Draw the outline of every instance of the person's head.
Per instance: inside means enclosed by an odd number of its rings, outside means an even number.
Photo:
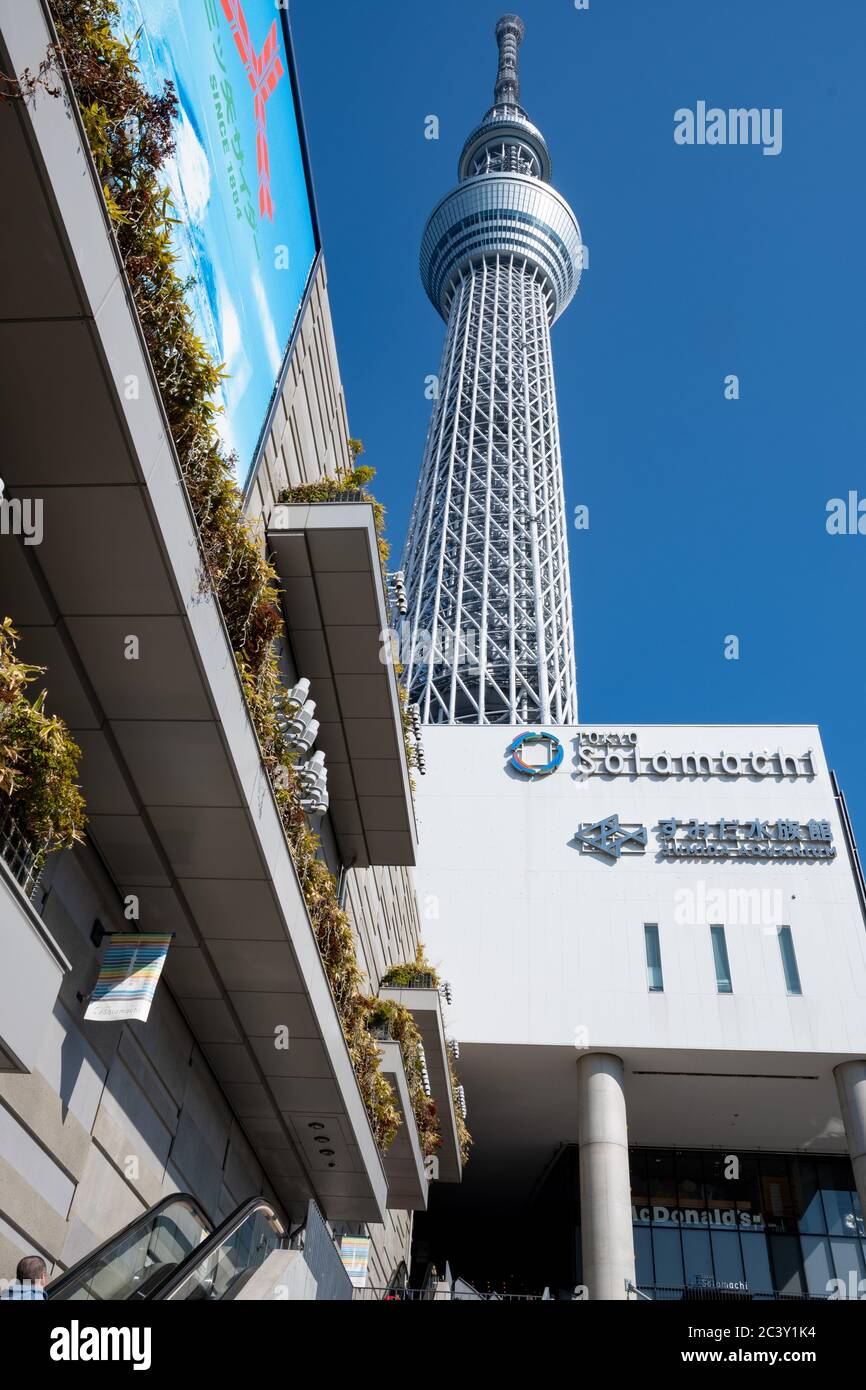
[[[22,1259],[17,1266],[16,1276],[18,1281],[23,1284],[28,1283],[40,1286],[44,1285],[47,1277],[47,1268],[44,1260],[37,1256],[29,1256]]]

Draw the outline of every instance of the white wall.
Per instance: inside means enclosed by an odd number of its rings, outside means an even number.
[[[461,1042],[574,1045],[576,1028],[586,1027],[589,1047],[673,1048],[866,1054],[866,933],[818,730],[813,726],[607,726],[592,727],[636,732],[643,760],[663,750],[739,754],[781,749],[798,757],[813,749],[815,776],[581,775],[574,729],[556,729],[566,751],[562,767],[545,779],[529,780],[508,769],[507,746],[521,729],[430,727],[423,733],[429,773],[417,780],[421,846],[417,882],[424,936],[432,961],[442,962],[455,990],[450,1029]],[[829,820],[838,856],[830,862],[666,862],[659,857],[658,821],[668,818]],[[646,853],[608,863],[581,853],[572,838],[580,825],[613,814],[648,827]],[[725,924],[734,993],[728,997],[717,993],[708,922]],[[801,999],[787,995],[776,929],[779,920],[792,928],[803,991]],[[665,992],[648,993],[642,924],[659,923]],[[732,921],[746,903],[735,895],[751,889],[758,920]],[[701,894],[728,893],[723,905],[712,903],[701,921]]]

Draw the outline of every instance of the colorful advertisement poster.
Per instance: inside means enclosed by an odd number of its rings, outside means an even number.
[[[160,92],[166,79],[173,83],[178,101],[175,154],[164,169],[177,220],[171,232],[177,272],[187,283],[197,333],[227,374],[216,399],[222,411],[217,424],[227,450],[235,456],[238,481],[243,485],[249,474],[318,248],[286,41],[284,8],[270,0],[119,0],[119,34],[130,43],[147,89]]]
[[[85,1020],[113,1022],[124,1020],[146,1021],[173,937],[169,934],[130,933],[111,935],[85,1014]]]
[[[342,1236],[340,1254],[345,1269],[353,1286],[357,1288],[362,1288],[366,1286],[370,1246],[370,1239],[366,1237],[356,1237]]]

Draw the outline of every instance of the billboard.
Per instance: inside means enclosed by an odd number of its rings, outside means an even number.
[[[318,248],[318,242],[305,163],[284,8],[269,0],[119,0],[118,34],[130,41],[145,86],[156,92],[168,78],[174,85],[178,100],[175,153],[165,170],[177,221],[171,230],[177,273],[189,283],[188,296],[199,336],[227,374],[216,399],[222,409],[217,425],[227,449],[236,455],[238,480],[243,485],[250,470]]]

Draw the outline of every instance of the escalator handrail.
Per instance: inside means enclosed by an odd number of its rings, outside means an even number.
[[[172,1274],[150,1296],[155,1300],[167,1300],[189,1277],[197,1265],[203,1263],[241,1227],[250,1216],[259,1210],[266,1212],[281,1229],[284,1237],[288,1235],[273,1204],[261,1197],[253,1197],[240,1204],[201,1244],[178,1264]]]
[[[188,1206],[204,1229],[212,1230],[212,1224],[204,1214],[197,1201],[188,1193],[177,1192],[167,1196],[101,1243],[46,1286],[45,1293],[47,1299],[55,1298],[66,1286],[80,1278],[82,1270],[88,1265],[98,1263],[101,1257],[126,1238],[133,1235],[137,1229],[153,1222],[163,1210],[180,1203]]]

